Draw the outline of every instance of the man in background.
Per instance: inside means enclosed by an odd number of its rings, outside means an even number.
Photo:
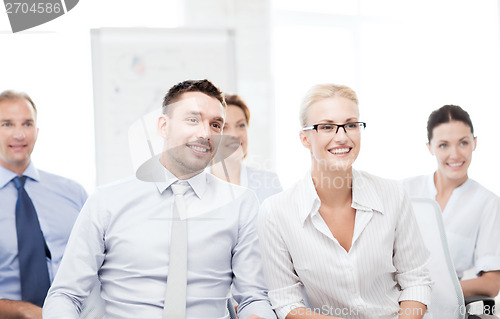
[[[82,186],[71,180],[39,170],[34,165],[30,158],[38,135],[36,106],[27,94],[8,90],[0,93],[0,272],[0,318],[42,318],[42,306],[48,290],[60,263],[70,233],[77,216],[87,197],[85,190]]]

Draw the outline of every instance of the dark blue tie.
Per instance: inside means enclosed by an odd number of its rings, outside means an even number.
[[[24,187],[26,176],[18,176],[13,179],[15,185],[18,190],[18,199],[16,205],[16,226],[18,245],[18,254],[20,269],[21,291],[22,300],[30,302],[41,307],[44,301],[50,285],[50,281],[48,271],[46,257],[50,258],[50,254],[41,230],[36,211],[31,200]]]

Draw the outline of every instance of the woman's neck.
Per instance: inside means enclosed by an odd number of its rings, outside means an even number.
[[[442,193],[451,192],[456,188],[462,185],[467,181],[468,177],[466,174],[463,178],[457,179],[451,179],[445,176],[444,176],[439,170],[435,172],[434,177],[434,184],[438,193]]]
[[[456,188],[462,185],[469,178],[466,174],[464,178],[458,179],[452,179],[448,178],[442,174],[437,170],[434,175],[434,184],[436,188],[437,192],[435,200],[437,201],[442,211],[444,211],[445,207],[453,192]]]
[[[322,204],[329,206],[338,206],[351,205],[352,201],[352,168],[345,170],[327,170],[316,167],[313,165],[311,173],[314,185]]]

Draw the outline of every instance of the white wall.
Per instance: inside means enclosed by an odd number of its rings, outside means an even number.
[[[271,9],[270,0],[213,0],[209,1],[203,0],[184,0],[185,17],[183,21],[184,26],[213,28],[218,27],[233,29],[235,35],[236,79],[236,92],[228,92],[239,94],[248,105],[251,111],[251,116],[249,130],[249,155],[246,161],[252,165],[269,169],[275,167],[275,120],[270,38],[271,34]]]
[[[478,146],[469,172],[471,176],[500,195],[500,171],[498,167],[500,126],[497,122],[500,118],[500,46],[498,1],[402,1],[398,0],[372,1],[334,1],[316,0],[307,2],[284,0],[275,0],[275,10],[273,39],[277,118],[277,168],[285,185],[289,185],[301,176],[310,163],[307,151],[300,145],[298,137],[298,111],[300,100],[307,89],[314,84],[326,82],[350,85],[359,94],[361,118],[368,123],[364,133],[362,151],[355,166],[381,176],[398,179],[407,176],[432,173],[436,166],[435,161],[426,148],[426,120],[431,111],[447,104],[458,104],[470,113],[478,139]]]
[[[369,122],[357,167],[380,175],[395,178],[430,172],[436,167],[425,147],[425,121],[430,111],[447,103],[459,104],[469,111],[476,127],[479,143],[469,175],[500,194],[500,181],[497,166],[499,155],[498,138],[500,134],[500,87],[498,5],[497,0],[371,1],[310,0],[306,2],[295,0],[245,0],[144,0],[140,2],[128,0],[85,0],[63,17],[22,33],[12,34],[5,11],[0,13],[0,90],[11,88],[28,92],[38,104],[40,135],[33,157],[38,167],[79,180],[90,193],[95,186],[93,111],[89,29],[100,27],[160,27],[193,26],[234,28],[239,36],[236,46],[237,55],[238,91],[248,102],[252,110],[252,121],[250,129],[250,159],[277,170],[285,186],[291,185],[308,167],[309,158],[298,139],[298,104],[306,89],[317,82],[335,82],[350,85],[359,93],[363,119]],[[306,12],[298,12],[305,2]]]
[[[95,186],[95,167],[92,82],[91,65],[90,28],[105,27],[176,27],[180,22],[182,8],[178,0],[161,1],[151,0],[134,1],[114,0],[86,0],[79,2],[75,8],[62,17],[40,26],[20,33],[12,34],[6,13],[0,9],[0,90],[13,89],[27,92],[37,104],[40,133],[32,158],[38,168],[75,179],[91,193]]]

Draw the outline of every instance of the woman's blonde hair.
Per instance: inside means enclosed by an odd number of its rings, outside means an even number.
[[[328,98],[340,96],[348,99],[352,101],[358,106],[358,99],[356,93],[352,89],[348,87],[343,85],[329,84],[319,84],[310,88],[307,92],[302,100],[300,108],[300,123],[302,127],[308,126],[307,119],[307,113],[310,106],[315,103],[321,100]]]

